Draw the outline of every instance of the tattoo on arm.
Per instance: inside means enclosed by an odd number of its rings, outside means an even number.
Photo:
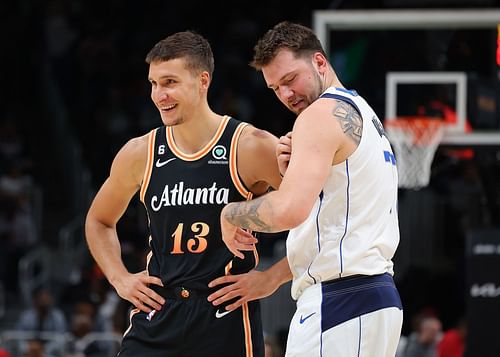
[[[259,208],[264,207],[269,205],[265,201],[266,197],[261,197],[250,201],[240,202],[236,202],[231,205],[226,212],[225,218],[231,223],[236,226],[254,231],[268,233],[276,231],[270,222],[272,217],[265,219],[261,213],[259,213]],[[272,210],[265,210],[270,212]]]
[[[350,138],[358,145],[361,139],[362,134],[363,122],[361,117],[356,109],[351,105],[343,101],[337,100],[337,104],[334,109],[332,113],[334,117],[339,123],[344,133]]]

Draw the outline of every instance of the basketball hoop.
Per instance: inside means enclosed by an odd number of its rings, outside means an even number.
[[[442,119],[429,117],[400,117],[393,120],[386,120],[384,124],[386,132],[395,152],[396,160],[398,169],[399,187],[404,188],[417,190],[428,185],[430,180],[431,166],[435,152],[442,138],[444,126]]]

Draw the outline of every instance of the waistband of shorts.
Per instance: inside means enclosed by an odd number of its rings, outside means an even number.
[[[322,297],[321,304],[322,320],[321,324],[323,332],[327,330],[352,319],[363,315],[384,309],[391,308],[403,309],[400,297],[391,274],[386,273],[378,275],[355,277],[351,279],[346,279],[322,284]]]
[[[163,297],[163,298],[168,299],[183,300],[187,300],[195,298],[202,298],[206,299],[210,295],[211,291],[207,290],[199,290],[181,286],[175,287],[162,287],[157,285],[150,287],[155,291]]]
[[[356,275],[345,276],[347,277],[342,277],[325,281],[324,281],[320,284],[325,285],[327,285],[332,283],[336,283],[342,281],[346,281],[350,280],[355,279],[366,277],[370,277],[370,275],[354,274]]]
[[[381,283],[394,285],[392,277],[389,273],[385,273],[377,275],[364,275],[358,274],[340,278],[334,279],[311,285],[304,290],[298,299],[298,303],[304,303],[320,295],[325,291],[334,291],[352,288],[361,285],[373,283]]]
[[[392,276],[388,273],[382,273],[384,274],[372,275],[354,275],[342,278],[326,281],[321,283],[323,292],[331,292],[338,291],[346,289],[351,289],[360,286],[381,285],[389,285],[394,286],[394,282]]]

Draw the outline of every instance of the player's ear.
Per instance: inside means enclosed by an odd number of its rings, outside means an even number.
[[[206,71],[202,71],[200,75],[200,83],[202,88],[206,90],[207,90],[211,82],[211,78],[210,74]]]
[[[315,52],[313,55],[312,62],[313,60],[313,64],[318,71],[322,74],[326,72],[328,65],[328,61],[324,55],[320,52]]]

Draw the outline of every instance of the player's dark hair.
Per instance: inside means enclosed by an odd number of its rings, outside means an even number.
[[[284,21],[279,23],[265,33],[262,38],[258,41],[254,48],[254,56],[250,66],[258,70],[270,63],[281,49],[288,49],[297,57],[301,57],[310,55],[316,52],[320,52],[327,57],[321,43],[313,31],[309,28],[299,24]]]
[[[167,37],[160,41],[150,50],[145,59],[146,63],[150,64],[156,62],[162,62],[180,58],[185,60],[187,69],[198,72],[207,71],[212,78],[214,67],[214,59],[210,44],[203,36],[193,31],[186,31],[176,33]]]

